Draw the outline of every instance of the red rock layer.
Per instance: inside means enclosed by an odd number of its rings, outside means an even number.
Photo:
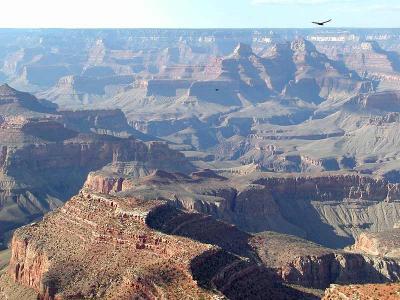
[[[165,297],[169,299],[197,298],[213,299],[214,292],[207,292],[198,287],[191,276],[189,265],[192,258],[211,248],[211,246],[195,242],[188,239],[165,235],[154,231],[146,226],[145,219],[149,211],[163,203],[157,201],[142,202],[132,198],[112,198],[82,193],[70,200],[63,208],[46,216],[42,222],[24,227],[16,231],[12,243],[12,256],[9,268],[10,274],[16,282],[35,289],[39,294],[41,299],[64,299],[94,297],[109,299],[131,299],[135,296],[150,299]]]
[[[330,288],[326,290],[323,300],[349,300],[353,299],[364,300],[376,299],[389,300],[395,300],[399,299],[400,295],[400,284],[370,284],[366,285],[347,285],[349,286],[332,285]]]

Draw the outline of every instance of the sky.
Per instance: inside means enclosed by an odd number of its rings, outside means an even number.
[[[332,18],[333,22],[328,26],[337,27],[377,27],[400,28],[400,0],[60,0],[1,0],[1,9],[0,28],[7,28],[305,28],[312,27],[311,21],[319,21]]]

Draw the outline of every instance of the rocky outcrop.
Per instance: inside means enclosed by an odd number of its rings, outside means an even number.
[[[133,76],[129,75],[118,75],[103,77],[89,77],[78,75],[69,75],[59,79],[57,83],[46,90],[39,93],[38,94],[41,98],[48,99],[62,107],[67,108],[73,107],[74,108],[81,108],[83,103],[93,102],[96,100],[100,101],[111,94],[116,94],[128,85],[133,84],[134,80]]]
[[[25,240],[14,239],[12,242],[12,256],[10,261],[10,265],[14,269],[12,274],[14,280],[22,284],[32,288],[36,290],[40,290],[44,274],[48,271],[49,265],[49,259],[47,255],[43,251],[39,245],[33,245]]]
[[[365,72],[369,73],[388,74],[393,73],[396,67],[393,62],[391,58],[390,53],[382,49],[376,41],[367,41],[356,45],[355,49],[349,53],[345,54],[344,60],[347,66],[352,69],[357,71],[361,75],[365,74]]]
[[[139,177],[104,169],[93,173],[85,186],[95,191],[108,191],[112,193],[120,191],[143,197],[153,196],[171,200],[180,207],[209,214],[232,223],[249,232],[261,232],[269,230],[300,236],[329,247],[340,248],[353,244],[355,239],[364,231],[373,232],[391,229],[400,217],[399,186],[381,179],[353,174],[333,173],[317,176],[275,175],[259,172],[241,175],[238,171],[231,179],[199,177],[195,173],[189,178],[184,178],[171,174],[169,178],[154,179],[148,171],[149,177]],[[159,190],[153,190],[156,185]],[[227,176],[230,172],[223,172]]]
[[[110,299],[130,299],[133,295],[152,298],[167,294],[174,298],[184,294],[209,299],[213,298],[213,292],[202,291],[191,278],[188,264],[192,258],[210,248],[210,246],[178,238],[164,236],[147,228],[144,222],[146,215],[152,207],[162,204],[158,202],[142,203],[134,199],[118,199],[87,194],[82,194],[70,200],[64,208],[48,216],[42,222],[17,230],[12,243],[12,254],[9,271],[15,282],[34,289],[40,294],[40,299],[70,299],[74,297],[98,297]],[[155,285],[162,282],[167,285],[163,288]],[[180,257],[179,262],[171,264],[172,261],[178,261],[173,257]]]
[[[71,139],[68,139],[61,143],[54,143],[35,145],[28,145],[12,151],[7,151],[8,154],[3,166],[7,168],[7,174],[14,174],[17,169],[24,168],[32,172],[39,172],[56,168],[62,169],[63,168],[74,167],[96,169],[111,162],[136,160],[143,161],[150,160],[153,154],[161,156],[166,155],[162,151],[169,148],[151,144],[148,148],[145,144],[134,139],[121,139],[105,136],[79,135]]]
[[[55,113],[55,106],[44,100],[39,100],[31,94],[23,92],[18,91],[12,88],[8,84],[4,84],[0,86],[0,114],[3,116],[18,116],[23,114],[26,115],[37,115],[45,113]]]
[[[382,179],[376,179],[372,177],[357,175],[346,174],[340,175],[333,174],[325,176],[303,176],[277,177],[270,177],[258,179],[254,183],[260,184],[267,187],[272,193],[283,197],[296,194],[301,195],[306,199],[318,199],[328,201],[338,199],[354,199],[378,201],[388,201],[400,199],[400,186],[396,184],[392,184],[388,183]]]
[[[22,80],[26,81],[26,83],[34,85],[41,86],[49,87],[57,83],[60,78],[67,75],[71,72],[66,66],[62,65],[41,65],[43,66],[37,65],[30,65],[23,67],[21,77]]]
[[[260,234],[251,239],[250,243],[256,250],[262,261],[269,267],[273,269],[282,280],[289,283],[318,288],[326,288],[332,283],[365,283],[394,282],[399,280],[400,265],[398,260],[373,257],[356,253],[349,253],[342,251],[325,248],[305,240],[296,237],[277,234],[270,232]],[[282,245],[285,245],[285,250],[282,252]]]
[[[356,240],[355,244],[349,248],[353,251],[365,253],[371,255],[382,257],[396,258],[400,258],[400,228],[393,228],[395,229],[380,232],[376,233],[362,233]]]
[[[230,299],[241,299],[251,297],[270,299],[298,299],[306,294],[282,285],[268,270],[254,262],[254,258],[244,259],[235,253],[248,254],[252,251],[246,243],[248,235],[231,226],[203,215],[186,213],[166,205],[161,201],[145,201],[132,198],[113,197],[83,192],[72,198],[60,209],[46,216],[43,221],[20,228],[15,232],[12,244],[12,256],[8,271],[15,283],[37,290],[40,299],[48,300],[82,298],[130,299],[140,297],[152,299],[162,297],[170,299],[178,299],[190,297],[197,299],[218,299],[224,296]],[[230,232],[221,240],[221,232]]]
[[[31,221],[61,204],[80,189],[89,172],[100,168],[110,163],[136,161],[144,166],[148,161],[150,170],[174,167],[170,170],[191,173],[195,168],[187,161],[183,154],[170,149],[166,144],[158,142],[151,142],[145,143],[133,138],[137,136],[147,138],[129,126],[124,115],[120,110],[74,111],[69,112],[63,111],[57,112],[42,101],[38,100],[30,94],[19,92],[4,84],[0,89],[0,110],[0,187],[0,240],[6,232]]]
[[[125,76],[116,76],[96,77],[74,76],[69,76],[61,78],[58,83],[57,87],[61,92],[70,91],[71,94],[75,93],[82,94],[86,93],[89,94],[97,94],[101,95],[105,93],[106,87],[112,85],[127,85],[132,84],[134,80],[132,76],[127,75]]]
[[[26,174],[35,174],[47,178],[49,187],[59,185],[60,175],[66,172],[74,170],[80,174],[87,174],[89,171],[100,168],[109,163],[114,163],[128,161],[136,161],[146,165],[149,170],[158,168],[189,173],[194,170],[193,166],[187,161],[183,154],[168,148],[167,144],[156,142],[144,143],[131,138],[127,139],[123,139],[107,136],[85,135],[78,135],[75,137],[59,142],[42,143],[34,145],[30,144],[24,146],[16,149],[9,146],[3,146],[1,158],[3,173],[27,183]],[[54,135],[59,138],[63,131],[55,130]],[[64,185],[69,186],[68,176],[64,178]],[[52,131],[46,129],[45,134],[50,135]],[[36,129],[34,133],[39,133]],[[49,175],[53,172],[53,177]],[[24,173],[20,172],[23,168]]]
[[[398,299],[399,293],[400,285],[396,283],[392,284],[378,284],[356,285],[339,285],[335,284],[330,286],[330,288],[326,290],[324,295],[323,300],[339,300],[362,299],[380,299],[393,300]]]
[[[400,111],[400,96],[398,92],[391,92],[382,92],[370,94],[360,95],[350,100],[349,104],[353,103],[360,106],[365,109],[375,109],[385,111],[396,112]]]
[[[100,193],[107,194],[120,192],[123,190],[123,186],[124,178],[120,177],[105,176],[99,175],[101,174],[90,173],[85,183],[85,187],[91,190],[96,191]]]
[[[266,299],[297,299],[308,295],[282,285],[282,282],[310,287],[323,288],[333,283],[369,283],[397,281],[400,270],[399,261],[328,249],[295,237],[272,233],[263,233],[255,236],[242,231],[234,226],[217,220],[211,216],[178,209],[162,200],[141,200],[131,197],[118,197],[97,194],[84,189],[61,208],[45,216],[43,221],[20,228],[15,232],[12,243],[12,255],[8,272],[16,283],[36,290],[40,295],[40,299],[69,299],[75,297],[101,297],[109,299],[128,299],[139,294],[150,298],[162,295],[175,299],[181,295],[206,298],[224,295],[231,300],[269,295]],[[179,177],[163,172],[156,172],[155,176],[179,182]],[[287,248],[282,251],[282,244]]]
[[[158,140],[158,138],[147,135],[133,128],[128,122],[123,112],[119,109],[113,109],[107,110],[84,110],[62,111],[56,112],[62,116],[57,116],[55,119],[66,127],[79,132],[90,133],[95,133],[103,135],[110,135],[118,137],[133,137],[142,141],[150,141]]]
[[[191,82],[187,80],[149,80],[145,86],[147,90],[146,93],[147,96],[162,96],[173,97],[177,96],[177,90],[182,89],[189,89]]]
[[[119,109],[108,110],[86,110],[64,111],[56,112],[62,116],[58,118],[59,122],[64,124],[67,127],[76,131],[89,133],[92,132],[123,137],[132,136],[144,140],[148,140],[149,138],[131,127],[128,122],[123,112]]]
[[[327,99],[335,99],[346,98],[358,92],[367,92],[369,89],[367,82],[363,82],[348,69],[335,61],[331,60],[325,55],[317,51],[316,47],[309,41],[302,39],[298,39],[291,42],[292,58],[293,62],[296,67],[295,77],[286,84],[283,94],[293,97],[298,97],[308,102],[319,103]]]
[[[253,182],[264,186],[277,204],[284,219],[306,231],[308,238],[316,242],[333,247],[343,247],[352,243],[352,239],[348,239],[344,237],[356,237],[362,232],[366,230],[374,232],[392,228],[399,215],[399,186],[380,179],[357,175],[330,175],[322,176],[298,177],[294,176],[286,177],[269,177],[257,179]],[[304,219],[308,220],[308,226],[304,226]]]

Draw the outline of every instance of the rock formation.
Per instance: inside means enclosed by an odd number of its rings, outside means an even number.
[[[393,300],[398,299],[399,295],[399,291],[400,287],[399,284],[370,284],[366,285],[333,285],[328,289],[326,290],[323,300],[335,300],[339,299],[343,300],[352,299],[382,299]]]
[[[395,229],[373,233],[362,233],[357,239],[354,245],[349,248],[353,251],[360,252],[381,257],[398,258],[400,257],[400,247],[399,240],[400,230],[397,228],[393,228]]]
[[[1,186],[0,197],[2,205],[0,207],[0,240],[6,232],[32,220],[57,207],[80,189],[89,172],[100,168],[112,162],[136,161],[149,170],[162,168],[189,173],[195,169],[181,153],[170,149],[163,142],[144,142],[137,140],[132,136],[148,139],[146,135],[139,133],[128,125],[126,118],[121,111],[56,111],[55,108],[27,93],[20,92],[4,84],[0,89],[0,150],[0,180]]]
[[[187,209],[209,214],[234,224],[247,231],[258,232],[269,230],[301,236],[318,243],[331,247],[340,247],[349,246],[365,230],[375,232],[393,228],[399,215],[399,187],[384,180],[365,176],[335,173],[317,176],[276,176],[266,173],[243,175],[236,174],[228,180],[222,177],[199,177],[194,173],[191,178],[147,172],[147,177],[138,178],[135,172],[125,172],[119,167],[108,166],[101,171],[91,173],[84,186],[98,192],[116,193],[121,192],[141,197],[158,197],[175,201]]]
[[[400,104],[399,97],[400,67],[400,31],[395,29],[269,30],[166,30],[139,29],[135,30],[5,30],[0,32],[0,80],[10,83],[0,86],[0,250],[5,248],[13,230],[26,224],[30,225],[17,230],[12,241],[13,254],[8,273],[0,276],[0,297],[49,299],[88,298],[120,299],[145,298],[266,299],[314,299],[309,293],[333,284],[326,297],[335,298],[358,292],[361,298],[367,288],[392,293],[395,285],[349,286],[399,281],[398,221],[400,216],[400,138]],[[38,222],[45,213],[55,210]],[[21,92],[9,86],[32,93]]]
[[[12,255],[9,268],[9,275],[17,283],[35,290],[38,294],[39,299],[65,299],[93,297],[108,299],[130,299],[134,297],[179,299],[188,297],[208,299],[219,299],[224,295],[230,299],[239,299],[251,297],[269,299],[298,299],[303,293],[286,287],[277,282],[273,282],[274,275],[248,259],[242,258],[235,253],[245,254],[252,249],[246,249],[246,235],[232,227],[197,214],[188,214],[168,207],[161,201],[144,201],[133,198],[120,198],[94,194],[83,191],[66,203],[65,206],[46,216],[43,221],[29,225],[17,230],[12,240]],[[221,233],[228,229],[231,234],[222,241],[218,239]],[[187,221],[191,221],[191,227],[186,227]],[[169,227],[174,231],[169,233]],[[207,233],[202,230],[207,227]],[[162,233],[155,228],[162,229]]]
[[[397,261],[331,250],[298,238],[272,233],[265,233],[254,236],[244,232],[231,225],[216,220],[210,216],[178,209],[162,200],[141,200],[131,197],[119,197],[97,194],[84,189],[60,208],[45,216],[43,220],[18,229],[13,236],[11,259],[7,275],[2,275],[2,283],[10,279],[17,284],[35,290],[40,299],[66,299],[92,297],[103,299],[129,299],[136,296],[152,298],[163,295],[169,299],[178,299],[182,297],[213,299],[224,296],[230,299],[254,298],[259,299],[312,299],[309,294],[281,285],[287,283],[319,288],[342,282],[386,282],[396,280],[400,266]],[[286,244],[287,251],[281,251],[281,244]],[[11,291],[7,288],[3,288],[4,294]]]
[[[398,271],[400,270],[399,261],[395,259],[387,259],[361,254],[329,249],[296,237],[288,236],[269,232],[257,235],[252,239],[250,243],[256,250],[264,264],[273,269],[282,280],[289,283],[316,288],[327,288],[331,282],[346,284],[355,283],[364,283],[395,282],[399,280]]]

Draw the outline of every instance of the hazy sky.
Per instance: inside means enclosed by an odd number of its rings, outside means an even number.
[[[333,18],[334,22],[329,26],[342,27],[400,27],[400,0],[60,0],[1,0],[1,10],[0,27],[91,27],[172,28],[225,28],[232,27],[241,28],[256,27],[260,28],[267,27],[310,27],[310,21]]]

